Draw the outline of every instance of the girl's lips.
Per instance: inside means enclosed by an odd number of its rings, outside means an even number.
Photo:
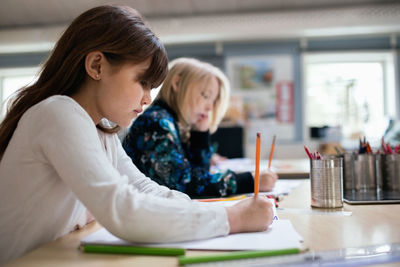
[[[140,113],[144,110],[141,109],[139,110],[134,110],[135,112],[139,114]]]
[[[199,115],[200,119],[203,119],[207,117],[207,115],[203,114],[201,114]]]

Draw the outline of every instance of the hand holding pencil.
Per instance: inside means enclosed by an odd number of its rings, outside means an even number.
[[[261,146],[260,133],[257,133],[256,146],[256,156],[255,169],[255,173],[253,173],[254,179],[254,195],[257,195],[259,191],[260,190],[264,192],[272,191],[278,178],[277,174],[271,171],[271,163],[273,156],[275,146],[276,136],[274,135],[271,147],[268,164],[268,168],[267,170],[260,173],[259,167],[260,163],[260,154]]]
[[[278,178],[278,175],[270,170],[267,170],[260,173],[260,186],[259,184],[260,191],[265,192],[267,192],[272,191]]]
[[[271,186],[271,181],[273,181],[271,189],[272,189],[278,176],[269,171],[266,176],[261,175],[261,180],[260,177],[260,161],[261,139],[261,134],[257,132],[256,141],[256,158],[255,163],[254,186],[254,198],[247,198],[232,206],[226,207],[230,229],[230,234],[240,232],[263,231],[267,230],[268,226],[272,223],[273,216],[272,203],[265,197],[257,197],[260,189],[263,191]],[[272,155],[271,153],[269,162],[271,162]],[[265,185],[266,181],[268,185]]]
[[[263,192],[267,192],[272,191],[279,177],[278,176],[276,173],[270,170],[264,170],[259,173],[259,191]],[[254,177],[255,177],[255,173],[252,173]]]
[[[243,200],[232,206],[225,207],[227,211],[228,219],[230,227],[230,234],[242,232],[246,232],[263,231],[267,230],[268,226],[272,223],[274,214],[272,209],[273,205],[271,201],[266,197],[251,197]]]

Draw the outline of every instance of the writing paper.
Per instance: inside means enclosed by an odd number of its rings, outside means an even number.
[[[82,239],[80,245],[91,244],[105,245],[136,246],[163,247],[172,247],[199,250],[272,250],[292,248],[300,248],[301,246],[299,239],[299,235],[295,230],[293,226],[289,220],[276,220],[267,230],[263,232],[241,233],[202,240],[184,242],[168,243],[132,243],[121,239],[113,235],[104,228],[97,231]]]

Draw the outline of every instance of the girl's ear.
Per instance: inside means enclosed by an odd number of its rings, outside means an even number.
[[[180,78],[180,76],[178,75],[176,75],[172,77],[171,83],[172,87],[175,93],[178,91],[178,85]]]
[[[98,51],[94,51],[87,54],[85,60],[85,68],[87,73],[92,79],[96,80],[100,80],[101,78],[101,66],[104,61],[104,55],[102,52]]]

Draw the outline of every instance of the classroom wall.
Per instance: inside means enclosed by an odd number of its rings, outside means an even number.
[[[396,51],[397,57],[396,67],[399,78],[400,76],[400,42],[398,42],[400,35],[392,35],[372,36],[332,37],[326,38],[296,39],[279,41],[275,40],[239,42],[212,43],[191,45],[166,45],[170,59],[182,56],[193,57],[208,61],[225,70],[227,69],[225,65],[226,59],[233,56],[276,55],[284,54],[292,56],[294,63],[294,67],[295,111],[294,117],[295,131],[295,137],[293,141],[289,142],[282,142],[277,147],[276,158],[292,158],[303,157],[304,153],[302,147],[306,140],[311,147],[318,147],[318,142],[311,140],[305,135],[308,133],[304,127],[303,100],[302,102],[303,87],[301,64],[301,56],[303,52],[355,51]],[[400,100],[398,92],[397,106],[399,106]],[[399,92],[399,82],[396,89]],[[400,113],[396,116],[400,119]]]
[[[297,39],[280,41],[259,41],[215,43],[165,45],[170,59],[184,56],[187,57],[195,57],[213,64],[226,71],[225,63],[227,58],[234,56],[277,55],[282,54],[289,55],[293,58],[294,64],[294,90],[295,88],[294,119],[295,137],[293,141],[289,142],[281,142],[276,151],[276,158],[295,158],[303,156],[302,146],[307,137],[304,130],[303,105],[302,98],[303,90],[302,86],[301,59],[302,52],[329,51],[391,50],[393,49],[397,51],[397,69],[398,77],[400,77],[400,41],[400,34],[394,43],[392,36],[332,38],[316,38],[309,40],[304,45],[304,40]],[[38,52],[34,53],[26,53],[0,54],[0,68],[34,66],[44,61],[48,56],[50,52]],[[399,84],[397,84],[397,90],[399,90]],[[400,104],[400,98],[396,101]]]

